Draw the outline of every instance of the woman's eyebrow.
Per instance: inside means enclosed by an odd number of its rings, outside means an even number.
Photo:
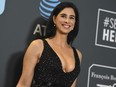
[[[59,15],[68,15],[66,13],[62,13]],[[75,17],[75,15],[71,15],[69,16]]]

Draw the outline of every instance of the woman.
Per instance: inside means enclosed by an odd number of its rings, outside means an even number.
[[[52,12],[47,25],[47,37],[43,39],[39,39],[32,41],[26,52],[24,57],[23,68],[22,74],[20,79],[17,85],[17,87],[76,87],[76,80],[78,75],[80,71],[80,64],[82,57],[82,56],[81,52],[73,47],[72,48],[72,43],[76,36],[78,32],[79,23],[78,12],[76,6],[74,6],[74,4],[70,2],[63,2],[54,8],[53,12]]]

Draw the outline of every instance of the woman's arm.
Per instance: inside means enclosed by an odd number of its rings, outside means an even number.
[[[36,64],[39,60],[40,55],[42,51],[42,49],[43,45],[42,47],[43,44],[41,40],[37,40],[33,41],[27,49],[27,50],[24,56],[23,65],[22,74],[18,83],[16,87],[30,87],[31,85],[34,73],[34,69]]]
[[[77,79],[76,78],[71,87],[76,87],[76,83]]]

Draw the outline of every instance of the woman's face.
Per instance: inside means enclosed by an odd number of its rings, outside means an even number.
[[[71,8],[64,8],[58,15],[53,17],[53,20],[56,27],[56,32],[59,32],[63,34],[67,34],[72,30],[73,30],[75,23],[75,14],[73,9]]]

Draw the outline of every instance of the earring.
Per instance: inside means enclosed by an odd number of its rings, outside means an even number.
[[[56,26],[54,23],[54,28]]]

